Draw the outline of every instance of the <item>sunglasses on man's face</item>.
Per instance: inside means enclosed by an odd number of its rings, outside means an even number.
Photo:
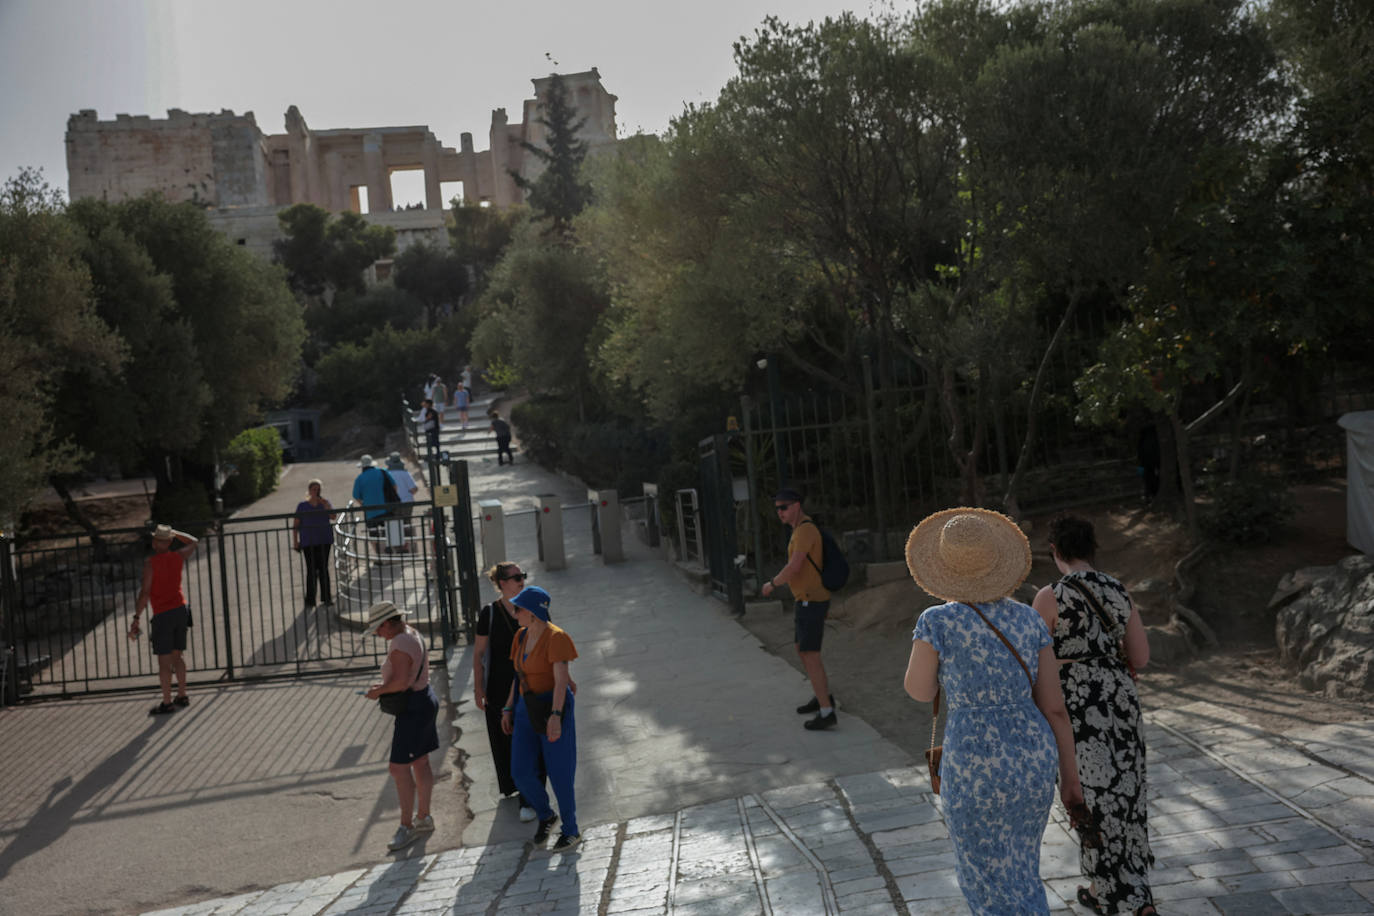
[[[506,575],[501,577],[502,580],[511,581],[525,581],[529,574],[521,573],[515,573],[517,574]]]
[[[775,509],[780,512],[785,510],[789,508],[796,503],[790,503],[775,504]]]

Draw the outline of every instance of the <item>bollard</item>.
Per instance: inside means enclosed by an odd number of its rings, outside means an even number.
[[[480,524],[480,536],[483,560],[482,568],[489,568],[493,565],[506,559],[504,528],[504,515],[502,505],[498,499],[478,500]]]
[[[561,570],[567,567],[564,540],[561,499],[555,494],[538,494],[536,521],[538,548],[538,558],[545,570]]]
[[[604,563],[620,562],[624,560],[624,554],[621,533],[621,522],[618,495],[615,490],[588,490],[588,499],[591,504],[594,541],[595,548],[601,555]]]

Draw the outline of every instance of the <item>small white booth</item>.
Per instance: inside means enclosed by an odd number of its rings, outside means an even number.
[[[1350,544],[1368,556],[1374,557],[1374,410],[1347,413],[1339,419],[1339,425],[1347,432],[1347,539]]]

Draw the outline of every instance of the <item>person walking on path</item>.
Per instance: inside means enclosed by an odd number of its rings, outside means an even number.
[[[1052,521],[1049,532],[1052,556],[1063,578],[1039,590],[1033,603],[1052,634],[1061,687],[1073,731],[1085,803],[1093,823],[1103,827],[1100,842],[1081,844],[1080,864],[1091,885],[1077,888],[1077,902],[1097,913],[1133,912],[1142,916],[1155,913],[1148,872],[1153,861],[1148,834],[1146,754],[1139,701],[1132,672],[1149,664],[1149,647],[1141,617],[1120,581],[1093,568],[1097,546],[1092,522],[1067,514]]]
[[[473,667],[475,705],[485,712],[488,735],[501,796],[508,797],[519,793],[512,771],[511,736],[502,729],[503,710],[500,704],[509,696],[517,678],[511,655],[511,645],[520,626],[516,619],[516,609],[510,600],[523,589],[527,576],[516,562],[503,561],[494,565],[486,574],[498,591],[498,598],[479,610],[475,628]],[[537,815],[529,801],[520,794],[519,818],[521,822],[532,822]],[[537,767],[539,782],[543,784],[546,774],[541,754]]]
[[[491,421],[491,429],[495,435],[498,455],[498,465],[504,464],[503,455],[508,456],[512,465],[514,464],[514,457],[510,447],[511,437],[511,429],[509,424],[501,418],[499,412],[493,408],[488,414]]]
[[[439,748],[437,728],[438,699],[430,684],[428,653],[420,633],[406,623],[405,616],[393,602],[381,601],[369,607],[365,635],[376,634],[388,642],[388,653],[381,667],[381,681],[371,686],[364,695],[373,701],[385,694],[402,694],[401,706],[395,716],[389,760],[389,771],[397,790],[400,807],[400,825],[387,848],[394,851],[404,848],[435,827],[430,808],[435,779],[428,755]]]
[[[448,401],[449,395],[447,387],[441,378],[436,377],[435,382],[430,395],[434,406],[438,413],[440,422],[442,424]]]
[[[511,601],[521,628],[511,646],[511,659],[518,680],[511,688],[502,711],[502,730],[512,736],[512,774],[522,795],[532,803],[539,821],[532,843],[537,846],[546,842],[559,817],[550,806],[547,792],[537,774],[537,757],[541,752],[562,818],[562,831],[553,848],[556,853],[572,850],[582,841],[577,823],[574,787],[577,758],[574,696],[570,683],[569,662],[578,656],[569,634],[550,622],[550,595],[540,587],[525,587]]]
[[[407,470],[399,452],[391,452],[387,460],[387,472],[392,478],[402,504],[397,510],[397,517],[401,518],[409,530],[415,496],[418,492],[418,485],[411,474]]]
[[[329,571],[331,550],[334,540],[333,525],[336,515],[330,502],[322,496],[322,480],[313,478],[307,484],[308,498],[297,505],[293,522],[293,548],[303,556],[306,578],[304,605],[307,609],[315,607],[318,581],[320,605],[332,605],[331,579]]]
[[[464,382],[460,379],[456,383],[453,395],[454,405],[458,411],[462,429],[467,429],[469,424],[470,391],[465,386]]]
[[[161,523],[155,527],[152,537],[153,554],[145,561],[140,590],[136,599],[134,618],[129,631],[129,639],[136,640],[140,632],[140,617],[145,607],[151,607],[150,641],[157,659],[162,701],[150,710],[150,715],[165,715],[190,704],[187,688],[187,670],[182,654],[187,648],[187,632],[192,622],[182,583],[185,562],[196,550],[199,539]],[[173,673],[177,678],[178,692],[174,699],[171,692]],[[172,550],[173,541],[180,541],[182,545]]]
[[[436,460],[440,449],[440,434],[441,417],[431,398],[426,398],[422,403],[422,407],[416,419],[424,432],[431,460]]]
[[[358,464],[360,471],[355,479],[351,495],[364,509],[364,513],[368,528],[378,529],[389,515],[392,508],[387,504],[399,501],[399,495],[396,491],[395,482],[385,470],[376,466],[371,455],[365,454],[360,457]],[[388,494],[388,483],[392,492]]]
[[[804,511],[802,495],[796,489],[784,488],[774,496],[775,509],[781,521],[794,529],[788,545],[789,559],[785,567],[762,586],[762,594],[768,598],[779,585],[788,585],[795,599],[795,647],[813,689],[814,697],[796,710],[800,714],[816,713],[815,717],[803,723],[807,730],[820,730],[834,727],[837,723],[833,696],[830,692],[827,674],[820,656],[825,623],[830,603],[830,592],[822,585],[820,571],[823,555],[822,541],[819,528]]]
[[[1053,800],[1057,770],[1062,799],[1076,825],[1084,824],[1083,795],[1075,760],[1073,736],[1061,693],[1050,635],[1036,610],[1009,597],[1031,570],[1031,550],[1025,535],[1010,518],[990,510],[958,508],[932,514],[914,528],[905,547],[909,572],[922,589],[946,602],[923,611],[917,620],[903,688],[917,701],[934,701],[943,689],[948,711],[939,776],[943,812],[955,854],[956,878],[973,914],[1049,914],[1039,868],[1041,844]]]

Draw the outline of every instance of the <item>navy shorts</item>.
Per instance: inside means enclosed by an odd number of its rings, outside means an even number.
[[[190,616],[189,610],[185,605],[152,615],[150,631],[150,639],[155,655],[165,655],[177,651],[184,651],[187,646],[187,634]]]
[[[795,602],[795,642],[800,652],[819,652],[821,648],[825,622],[830,602],[828,601]]]
[[[439,705],[436,694],[428,685],[424,690],[411,691],[406,711],[396,716],[390,753],[389,762],[395,764],[410,764],[439,748],[437,729],[437,716]]]

